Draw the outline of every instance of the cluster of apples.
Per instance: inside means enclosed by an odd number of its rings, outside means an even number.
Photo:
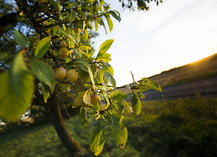
[[[59,42],[59,48],[60,46],[59,52],[58,52],[61,59],[66,59],[68,56],[70,52],[67,48],[68,46],[68,44],[63,40]]]
[[[67,71],[64,69],[66,68],[60,67],[56,69],[54,73],[55,78],[58,80],[62,80],[66,77],[70,82],[74,82],[77,81],[78,77],[78,73],[75,69],[71,69]]]

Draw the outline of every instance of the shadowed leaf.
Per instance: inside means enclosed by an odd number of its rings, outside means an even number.
[[[1,91],[0,98],[0,117],[6,120],[8,120],[14,122],[18,121],[20,117],[28,108],[32,100],[34,90],[34,86],[33,82],[34,78],[27,68],[26,67],[24,62],[22,53],[19,53],[15,58],[13,62],[11,67],[8,72],[5,72],[0,74],[0,93]]]

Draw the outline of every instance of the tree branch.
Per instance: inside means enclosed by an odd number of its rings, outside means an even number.
[[[11,13],[4,16],[0,18],[0,36],[2,36],[5,32],[8,25],[12,25],[15,26],[16,25],[18,21],[17,22],[16,16],[20,13],[18,12],[14,13]]]

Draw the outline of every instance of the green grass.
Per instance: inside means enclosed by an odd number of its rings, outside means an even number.
[[[128,129],[132,135],[129,135],[129,142],[134,143],[134,147],[141,153],[141,156],[173,156],[217,156],[217,99],[215,98],[213,99],[199,99],[189,100],[191,99],[168,101],[152,102],[144,103],[143,114],[139,116],[137,121],[141,123],[134,123],[132,119],[131,120]],[[142,126],[142,120],[144,122]]]
[[[173,157],[178,156],[182,157],[199,156],[217,156],[217,98],[199,98],[197,99],[185,99],[166,101],[155,101],[143,102],[143,107],[142,112],[139,116],[129,115],[125,115],[124,122],[128,129],[128,141],[125,149],[121,149],[116,147],[111,136],[110,126],[105,126],[106,136],[106,141],[103,152],[98,156],[103,157],[129,157],[127,156],[138,157],[142,156],[151,157]],[[0,157],[60,157],[68,157],[69,155],[66,149],[62,145],[58,138],[52,125],[50,124],[43,124],[22,128],[16,128],[0,135]],[[80,125],[78,117],[74,117],[66,123],[72,135],[81,145],[87,149],[87,153],[83,156],[88,157],[93,155],[89,150],[89,139],[93,126],[93,122],[84,127]]]

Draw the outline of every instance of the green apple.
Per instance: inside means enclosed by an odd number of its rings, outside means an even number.
[[[73,69],[69,69],[71,70],[68,70],[66,74],[66,78],[71,82],[73,82],[77,81],[78,77],[78,72],[77,72]]]
[[[63,39],[61,42],[60,40],[59,47],[63,48],[61,47],[67,47],[68,45]]]
[[[65,59],[68,57],[69,52],[67,48],[65,47],[63,47],[59,49],[59,54],[60,58]]]
[[[56,69],[54,73],[55,78],[58,80],[63,80],[64,79],[66,75],[66,71],[65,68],[61,67],[60,67]]]

